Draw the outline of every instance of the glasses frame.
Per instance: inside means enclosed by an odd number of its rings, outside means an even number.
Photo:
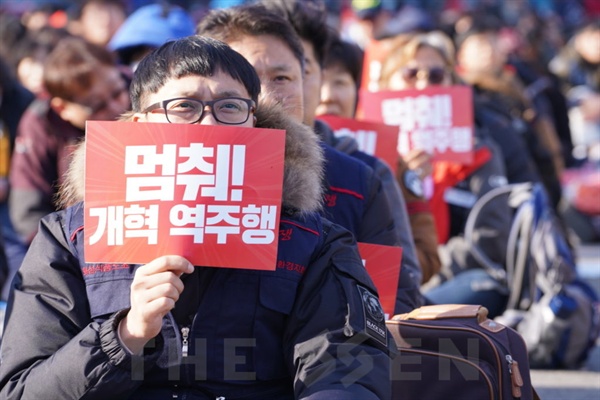
[[[166,106],[170,102],[178,100],[190,100],[195,102],[199,102],[202,106],[202,112],[199,114],[197,119],[189,124],[195,124],[202,120],[205,114],[207,105],[208,106],[212,115],[218,123],[229,125],[241,125],[248,121],[250,115],[256,111],[256,103],[251,99],[236,97],[225,97],[210,101],[205,101],[194,98],[186,97],[178,97],[176,98],[167,99],[153,104],[145,108],[141,113],[149,113],[158,109],[162,109],[166,118],[169,123],[174,123],[170,121]],[[221,121],[217,116],[214,110],[213,105],[217,102],[229,99],[234,100],[240,100],[244,102],[248,105],[248,112],[246,117],[242,122],[234,123]]]

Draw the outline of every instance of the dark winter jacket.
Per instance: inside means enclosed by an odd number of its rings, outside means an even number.
[[[370,178],[374,182],[381,181],[381,188],[377,192],[383,195],[368,202],[382,204],[384,198],[388,206],[384,207],[374,204],[370,206],[371,215],[362,217],[359,222],[362,231],[366,225],[371,232],[381,231],[389,232],[386,226],[393,222],[396,244],[403,249],[397,300],[395,313],[404,313],[420,306],[423,301],[420,295],[419,288],[422,277],[421,269],[416,255],[415,244],[408,218],[405,200],[390,168],[380,160],[359,150],[357,142],[350,138],[336,139],[331,129],[325,122],[319,120],[315,121],[315,130],[326,144],[356,160],[360,161],[372,169],[376,178]],[[326,169],[330,191],[337,192],[334,187],[340,185],[331,181],[342,182],[347,186],[357,183],[357,178],[361,174],[353,174],[338,161],[340,157],[336,157],[326,152],[326,159],[331,158],[331,170]],[[391,244],[378,237],[359,234],[356,239],[360,242],[380,244]],[[357,232],[333,216],[332,221],[339,223],[352,231]],[[327,212],[328,203],[326,194],[325,208]]]
[[[222,396],[227,399],[385,399],[390,397],[389,353],[393,347],[373,285],[361,263],[353,237],[348,231],[319,217],[322,155],[312,131],[295,124],[287,125],[283,207],[276,270],[260,271],[197,267],[195,272],[183,278],[186,286],[174,310],[165,317],[161,334],[147,345],[143,356],[132,356],[123,348],[117,336],[118,323],[128,311],[130,287],[136,266],[87,264],[83,262],[83,205],[79,203],[44,218],[19,273],[9,307],[0,365],[0,398],[38,399],[42,398],[63,399],[161,399],[168,398],[213,399]],[[73,164],[69,177],[70,187],[65,201],[70,205],[82,194],[80,164]],[[83,152],[78,151],[74,163],[81,163]]]
[[[10,180],[11,190],[9,200],[9,207],[10,217],[15,229],[21,236],[25,242],[29,243],[37,231],[38,223],[42,217],[56,210],[54,202],[63,175],[66,171],[74,146],[86,133],[60,118],[56,112],[51,109],[48,100],[38,99],[32,103],[23,116],[19,125],[10,171]]]

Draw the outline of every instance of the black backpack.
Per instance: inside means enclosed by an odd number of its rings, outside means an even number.
[[[592,288],[577,275],[575,259],[561,226],[548,201],[544,187],[539,182],[508,185],[492,190],[478,200],[470,212],[465,229],[465,236],[473,256],[493,277],[510,289],[505,313],[495,319],[499,322],[515,329],[525,338],[532,368],[577,368],[585,361],[600,332],[600,310],[598,297]],[[473,237],[480,213],[491,201],[499,196],[505,197],[513,212],[510,232],[506,252],[506,265],[499,265],[488,258],[475,243]]]

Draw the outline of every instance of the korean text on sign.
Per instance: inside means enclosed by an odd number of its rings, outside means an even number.
[[[379,100],[379,113],[383,122],[388,125],[398,126],[398,153],[406,154],[413,149],[422,149],[433,155],[435,160],[443,160],[459,162],[467,164],[471,162],[473,151],[473,124],[472,95],[469,88],[458,86],[445,88],[429,88],[423,91],[411,90],[392,92],[386,92]]]
[[[176,139],[171,142],[163,137],[153,143],[164,141],[162,145],[150,144],[154,140],[147,140],[143,143],[122,143],[120,169],[112,172],[112,185],[108,182],[111,178],[104,173],[86,173],[86,197],[87,221],[92,221],[93,231],[86,231],[87,243],[91,248],[134,247],[151,254],[153,249],[171,254],[216,254],[217,250],[229,251],[255,245],[276,245],[281,192],[268,193],[263,197],[257,193],[255,183],[265,181],[265,170],[258,179],[248,175],[247,165],[254,162],[247,154],[254,154],[254,144],[222,143],[233,140],[224,136],[209,135],[207,140],[200,140],[197,134],[184,140]],[[237,258],[217,255],[213,260],[202,259],[203,265],[220,266],[237,266],[232,264],[212,265]],[[107,181],[108,198],[97,198],[94,181]],[[118,254],[133,263],[126,249]],[[230,246],[210,249],[193,245]],[[105,152],[92,150],[92,154],[101,157]],[[245,188],[249,184],[252,189],[247,196]],[[251,175],[259,170],[255,167],[250,167]]]

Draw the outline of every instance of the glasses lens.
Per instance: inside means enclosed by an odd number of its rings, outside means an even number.
[[[445,77],[446,73],[444,69],[439,67],[435,67],[429,70],[429,82],[432,84],[441,84],[443,81]]]
[[[168,102],[165,106],[166,115],[170,123],[196,123],[200,118],[204,108],[202,103],[200,101],[196,101],[192,99],[175,99]]]
[[[246,122],[249,116],[250,105],[245,99],[231,98],[217,99],[213,104],[212,109],[217,121],[227,124],[240,124]]]
[[[416,79],[419,71],[417,68],[404,68],[403,71],[403,79],[407,81],[411,81]]]

